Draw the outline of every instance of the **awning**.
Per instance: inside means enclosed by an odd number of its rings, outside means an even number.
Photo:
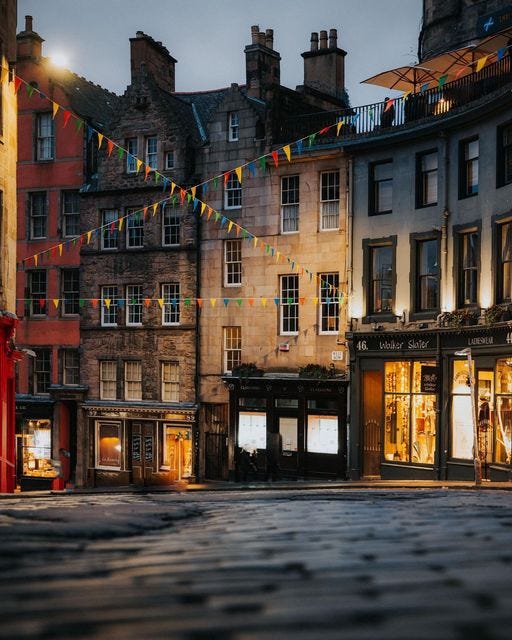
[[[410,91],[415,92],[420,89],[423,84],[438,80],[439,75],[422,65],[412,66],[408,65],[382,72],[360,82],[362,83],[372,84],[400,91]]]
[[[448,75],[450,80],[452,80],[474,72],[473,64],[483,55],[475,45],[472,45],[446,52],[422,61],[421,66],[427,68],[432,71],[437,81],[443,76]]]

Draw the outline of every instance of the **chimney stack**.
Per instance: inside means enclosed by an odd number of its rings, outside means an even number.
[[[177,61],[172,57],[166,47],[141,31],[136,31],[136,38],[130,38],[131,83],[133,84],[147,76],[151,76],[158,86],[162,89],[171,93],[175,91],[175,65]]]
[[[244,51],[246,58],[246,83],[248,96],[263,99],[267,89],[280,83],[280,54],[273,49],[274,44],[273,39],[274,34],[272,29],[267,29],[266,32],[260,30],[258,24],[251,26],[251,44],[246,46]]]
[[[344,59],[347,53],[337,46],[337,29],[330,29],[328,39],[326,30],[320,31],[320,38],[317,32],[311,32],[310,50],[301,54],[304,60],[304,81],[303,90],[307,94],[309,89],[310,98],[313,94],[324,94],[325,98],[330,105],[340,104],[344,98]]]
[[[39,60],[42,55],[42,44],[44,41],[37,33],[33,31],[33,17],[29,15],[25,15],[25,30],[19,33],[16,38],[17,42],[17,60]]]

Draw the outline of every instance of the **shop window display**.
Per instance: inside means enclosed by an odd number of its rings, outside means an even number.
[[[163,468],[168,469],[173,473],[178,480],[189,478],[192,474],[192,443],[191,430],[187,428],[169,426],[165,426],[165,444],[164,451]]]
[[[456,360],[453,364],[452,393],[451,447],[451,458],[473,460],[473,420],[469,371],[467,360]]]
[[[121,442],[120,425],[116,423],[101,423],[97,425],[97,466],[102,468],[117,469],[121,469],[121,459],[122,451]]]
[[[436,363],[431,361],[423,362],[398,361],[400,362],[385,362],[385,419],[384,454],[386,461],[394,461],[423,464],[433,464],[435,453],[436,415],[436,394],[430,392],[436,376]]]
[[[496,374],[496,436],[495,461],[500,463],[510,464],[512,456],[512,359],[501,359],[497,361]]]
[[[338,421],[337,417],[319,416],[309,415],[307,426],[307,449],[309,453],[338,454]]]
[[[266,414],[254,412],[239,412],[239,418],[238,441],[238,447],[252,452],[258,449],[266,450]]]
[[[26,476],[44,478],[56,478],[56,471],[51,462],[51,425],[50,420],[31,420],[23,427],[22,434],[22,443],[23,475]]]

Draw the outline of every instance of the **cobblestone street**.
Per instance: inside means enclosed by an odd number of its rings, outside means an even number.
[[[0,503],[1,638],[103,639],[264,640],[405,639],[508,640],[512,618],[512,493],[503,491],[405,490],[277,490],[262,492],[248,491],[58,496],[3,499]]]

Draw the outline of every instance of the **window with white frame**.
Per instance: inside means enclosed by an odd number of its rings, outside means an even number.
[[[162,291],[161,291],[163,303],[162,310],[162,325],[178,325],[180,322],[180,283],[166,283],[162,285]]]
[[[146,165],[148,165],[151,169],[156,170],[158,167],[157,141],[157,136],[150,136],[152,137],[147,137],[145,141],[146,145],[146,150],[145,159]]]
[[[53,160],[55,156],[55,142],[54,121],[51,113],[41,113],[36,116],[37,135],[36,150],[36,159],[39,161],[44,161]]]
[[[116,470],[121,469],[122,455],[121,424],[112,422],[96,422],[96,468]]]
[[[144,222],[142,212],[139,208],[128,208],[126,211],[126,243],[127,248],[140,248],[144,246]]]
[[[41,192],[37,192],[29,193],[30,221],[30,239],[39,239],[47,237],[48,207],[47,193],[43,191]]]
[[[337,333],[339,329],[339,273],[319,273],[320,281],[320,333]]]
[[[79,353],[77,349],[64,349],[62,353],[62,380],[64,385],[78,385],[80,381],[79,370]]]
[[[63,191],[61,203],[62,209],[62,233],[63,237],[70,237],[80,235],[80,200],[78,191]]]
[[[103,286],[101,289],[101,326],[116,326],[118,321],[118,290],[117,286]]]
[[[137,138],[130,138],[126,140],[127,159],[126,157],[126,169],[127,173],[136,173],[137,169],[136,161],[138,152],[138,143]]]
[[[224,243],[224,286],[228,287],[235,286],[240,286],[242,283],[242,249],[241,240],[226,240]]]
[[[46,315],[47,307],[47,274],[46,270],[32,270],[27,273],[28,287],[29,291],[28,292],[30,311],[29,309],[30,316],[42,316]]]
[[[130,326],[142,324],[142,285],[128,285],[126,288],[126,324]]]
[[[242,187],[235,173],[231,172],[226,183],[224,193],[224,205],[226,209],[231,209],[240,208],[242,205]]]
[[[179,364],[176,362],[162,362],[161,365],[162,389],[161,388],[162,401],[173,402],[179,402]]]
[[[162,242],[163,246],[178,246],[180,243],[180,217],[178,212],[172,204],[168,203],[163,207],[162,224]]]
[[[236,112],[230,112],[228,115],[228,141],[239,141],[239,114]]]
[[[297,232],[299,228],[299,175],[281,177],[281,229],[282,233],[286,233]]]
[[[118,211],[115,209],[102,210],[101,249],[118,249],[118,230],[117,226],[118,218]]]
[[[113,360],[107,360],[103,361],[100,361],[100,399],[116,400],[117,396],[117,363]]]
[[[127,361],[125,364],[125,400],[142,400],[142,369],[141,362],[137,361]]]
[[[168,170],[174,169],[175,165],[175,154],[174,150],[170,150],[166,152],[165,157],[165,169]]]
[[[241,363],[241,326],[230,326],[223,328],[223,333],[224,357],[223,368],[225,373],[229,373],[233,371],[233,369]]]
[[[63,269],[61,273],[61,289],[62,305],[61,309],[63,315],[74,315],[78,314],[80,310],[79,305],[79,269]]]
[[[323,172],[321,175],[321,230],[334,230],[339,228],[339,202],[340,196],[339,171],[333,171],[331,172]]]
[[[35,395],[49,393],[49,387],[51,383],[51,359],[52,353],[51,349],[34,349],[35,355],[32,365],[32,388]]]
[[[280,334],[284,335],[297,334],[299,330],[299,292],[298,275],[286,275],[280,277]]]

